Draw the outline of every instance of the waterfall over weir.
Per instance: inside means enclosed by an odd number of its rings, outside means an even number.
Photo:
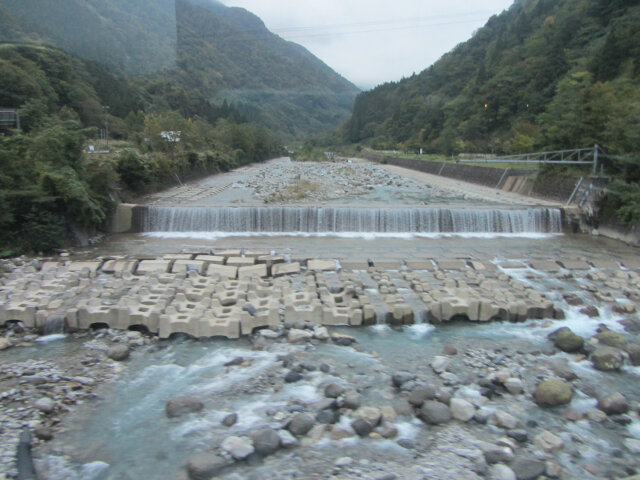
[[[454,234],[471,234],[475,233],[512,234],[562,233],[562,215],[560,210],[543,208],[527,209],[407,208],[293,207],[177,207],[139,206],[134,209],[133,226],[137,232],[205,232],[285,234],[304,233],[312,234],[367,233],[377,233],[426,234],[431,233]]]

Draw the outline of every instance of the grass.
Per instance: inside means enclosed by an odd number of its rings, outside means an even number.
[[[277,192],[272,194],[263,201],[266,203],[281,203],[291,201],[297,201],[305,199],[320,189],[320,184],[318,183],[298,178],[296,178],[285,188]]]

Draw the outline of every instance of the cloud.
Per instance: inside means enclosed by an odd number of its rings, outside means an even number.
[[[470,38],[474,31],[484,25],[491,16],[499,13],[510,6],[513,0],[485,0],[481,2],[470,0],[222,0],[225,5],[242,7],[259,16],[270,30],[286,39],[301,44],[339,73],[360,87],[366,89],[388,81],[395,81],[423,70],[456,45]]]

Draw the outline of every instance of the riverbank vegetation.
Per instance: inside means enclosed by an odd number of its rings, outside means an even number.
[[[213,105],[191,90],[167,83],[160,88],[147,78],[119,77],[100,66],[55,49],[40,46],[4,45],[0,50],[0,105],[19,109],[22,130],[0,129],[0,254],[4,256],[28,252],[47,252],[68,244],[78,232],[94,232],[102,227],[116,201],[126,199],[200,175],[225,171],[247,163],[261,161],[280,153],[282,149],[277,138],[263,127],[246,122],[239,112],[227,104]],[[118,139],[105,152],[105,141],[98,144],[88,139],[97,138],[108,129],[110,138]]]

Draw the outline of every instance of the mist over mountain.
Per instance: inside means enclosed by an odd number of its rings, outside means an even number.
[[[104,64],[117,74],[124,75],[144,74],[154,81],[174,82],[181,87],[193,90],[214,104],[231,103],[249,120],[258,122],[289,137],[298,137],[336,127],[348,117],[358,89],[302,47],[282,39],[269,31],[258,17],[241,8],[231,8],[211,0],[27,0],[1,0],[0,5],[0,41],[50,45],[84,58]]]

